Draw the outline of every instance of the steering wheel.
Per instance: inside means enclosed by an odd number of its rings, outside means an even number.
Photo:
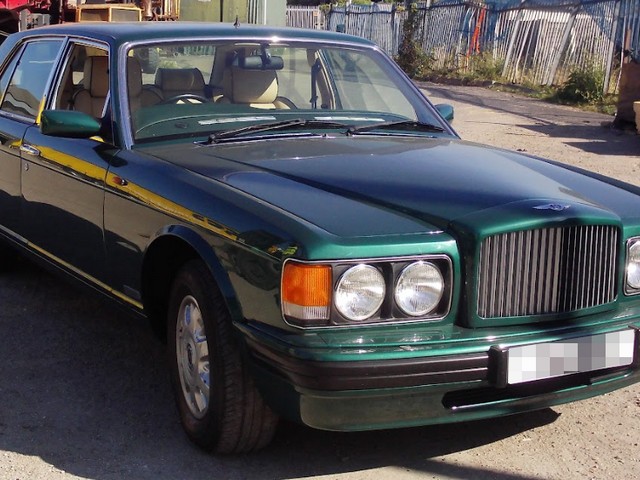
[[[195,103],[193,102],[187,102],[190,100],[197,100],[197,103],[206,103],[210,100],[201,95],[196,94],[192,93],[182,93],[184,94],[179,94],[163,100],[158,104],[172,104],[177,103],[181,101],[185,101],[185,103]]]

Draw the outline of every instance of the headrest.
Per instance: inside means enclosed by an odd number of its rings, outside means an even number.
[[[91,96],[94,97],[106,97],[109,90],[109,81],[108,56],[92,56],[86,58],[84,65],[84,79],[83,81],[85,89],[88,89]]]
[[[127,57],[127,79],[128,93],[130,97],[136,97],[140,95],[142,91],[142,70],[139,61],[134,57]]]
[[[257,104],[271,104],[276,100],[278,93],[278,85],[276,72],[272,70],[247,70],[233,66],[232,68],[232,93],[231,97],[234,103]]]
[[[202,92],[205,86],[204,78],[200,70],[196,68],[184,69],[158,68],[156,74],[155,83],[162,91],[179,91],[183,92],[196,91]]]

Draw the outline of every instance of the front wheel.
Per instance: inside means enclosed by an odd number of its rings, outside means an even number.
[[[168,316],[168,342],[172,379],[178,407],[183,426],[191,440],[205,450],[220,453],[239,453],[260,449],[269,443],[276,429],[277,417],[264,403],[254,384],[234,337],[230,318],[217,287],[205,265],[199,261],[191,261],[180,270],[172,286]]]

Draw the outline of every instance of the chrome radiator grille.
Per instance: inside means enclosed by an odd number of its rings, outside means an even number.
[[[597,306],[613,301],[616,296],[616,269],[618,254],[618,228],[611,226],[575,226],[512,232],[489,237],[481,244],[479,271],[478,300],[478,316],[485,318],[493,318],[567,312]]]

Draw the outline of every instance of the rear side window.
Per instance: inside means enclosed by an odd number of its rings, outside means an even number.
[[[27,43],[20,54],[16,69],[5,69],[5,75],[11,75],[0,109],[5,112],[35,119],[37,117],[41,101],[51,72],[55,66],[57,56],[62,44],[62,40],[43,40]],[[0,85],[6,81],[3,74]]]

